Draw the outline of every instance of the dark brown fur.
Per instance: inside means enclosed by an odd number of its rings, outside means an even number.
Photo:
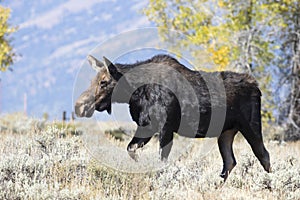
[[[130,65],[106,63],[106,65],[97,60],[95,62],[100,70],[89,89],[81,95],[76,104],[75,111],[78,116],[91,116],[94,110],[102,111],[107,110],[110,114],[112,99],[111,100],[112,93],[119,79],[126,75],[126,85],[127,83],[129,92],[134,82],[144,81],[144,77],[139,74],[133,74],[127,73],[132,69],[138,69],[143,71],[145,76],[151,77],[154,82],[150,84],[145,84],[140,87],[133,90],[129,102],[124,102],[129,104],[130,111],[132,118],[138,125],[135,135],[129,144],[127,149],[129,154],[133,159],[137,160],[136,150],[148,143],[151,138],[156,132],[160,133],[159,137],[161,152],[161,158],[166,160],[171,150],[174,132],[186,137],[218,137],[218,142],[219,148],[223,161],[223,168],[221,175],[225,180],[236,164],[232,148],[234,137],[239,130],[250,145],[254,153],[266,171],[270,171],[270,163],[269,154],[265,148],[263,142],[261,130],[260,100],[261,94],[256,81],[253,77],[247,74],[236,73],[228,71],[210,73],[190,70],[181,64],[175,59],[166,55],[158,55],[148,60]],[[170,80],[176,82],[171,76],[168,67],[175,70],[190,83],[193,89],[197,99],[192,99],[190,94],[183,84],[175,85],[184,97],[184,101],[180,102],[174,92],[167,87],[165,87]],[[219,110],[226,109],[226,114],[224,122],[222,121],[220,132],[209,132],[209,128],[211,124],[212,109]],[[193,108],[199,108],[200,121],[193,121]],[[214,81],[220,79],[225,89],[225,97],[222,93],[219,86]],[[156,79],[161,79],[162,83],[158,84],[154,83]],[[157,70],[151,70],[153,66],[158,66]],[[186,125],[182,128],[179,124],[183,122]],[[114,101],[122,102],[122,98]],[[212,83],[208,88],[207,82]],[[213,127],[221,124],[212,124]],[[222,102],[222,97],[227,99]],[[93,63],[93,56],[90,62]]]

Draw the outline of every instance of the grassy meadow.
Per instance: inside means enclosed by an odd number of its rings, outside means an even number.
[[[168,163],[161,163],[158,158],[158,146],[157,139],[153,138],[140,153],[140,161],[136,162],[130,159],[126,152],[126,147],[135,128],[134,124],[108,122],[104,123],[88,122],[77,122],[64,124],[60,122],[49,122],[28,118],[21,114],[5,115],[0,118],[0,199],[139,199],[247,199],[283,199],[300,200],[300,142],[286,143],[271,139],[281,134],[279,128],[265,130],[265,140],[266,146],[270,153],[272,166],[272,173],[266,173],[255,157],[246,141],[239,135],[235,138],[234,151],[238,163],[225,184],[219,176],[222,166],[222,161],[217,147],[216,138],[208,139],[188,139],[177,136]],[[112,130],[119,130],[117,139],[111,135]]]

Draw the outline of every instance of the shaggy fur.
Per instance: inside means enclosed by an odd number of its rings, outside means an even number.
[[[114,88],[121,77],[125,75],[128,86],[128,91],[132,90],[131,86],[135,83],[139,82],[143,83],[145,77],[150,77],[150,83],[141,86],[133,91],[129,103],[130,112],[133,120],[137,123],[138,127],[134,137],[129,144],[127,149],[129,154],[133,159],[137,160],[136,150],[148,143],[148,142],[155,133],[160,132],[159,137],[161,152],[161,158],[166,159],[170,153],[174,132],[186,137],[218,137],[218,143],[223,162],[223,169],[220,175],[226,180],[230,172],[236,164],[232,148],[233,139],[238,130],[240,131],[250,145],[254,153],[266,171],[270,170],[269,154],[265,148],[263,142],[261,130],[261,119],[260,110],[261,94],[256,81],[251,75],[227,71],[207,73],[208,72],[190,70],[173,58],[167,55],[157,55],[150,59],[132,64],[116,64],[108,63],[107,69],[103,71],[103,66],[99,66],[102,70],[98,74],[91,86],[78,100],[75,107],[76,114],[80,116],[84,116],[82,106],[92,104],[86,100],[87,96],[94,93],[90,91],[95,91],[95,100],[94,109],[100,111],[106,110],[110,112],[111,106],[111,96]],[[209,127],[218,125],[216,124],[211,124],[212,109],[221,111],[222,109],[226,111],[224,123],[222,120],[220,132],[209,133]],[[181,84],[175,81],[178,77],[173,77],[169,70],[170,68],[179,73],[191,86],[196,96],[194,99],[185,84]],[[175,94],[176,92],[167,87],[170,81],[174,81],[174,86],[184,97],[180,102]],[[109,84],[99,89],[97,85],[104,79],[108,79]],[[144,72],[144,75],[127,73],[133,69],[138,69]],[[199,109],[200,121],[195,121],[194,113],[195,109]],[[225,89],[224,95],[215,80],[220,80]],[[160,70],[151,70],[153,66],[158,66]],[[160,80],[160,84],[155,83],[156,80]],[[185,124],[183,128],[179,125],[181,123]],[[221,100],[225,98],[225,102]]]

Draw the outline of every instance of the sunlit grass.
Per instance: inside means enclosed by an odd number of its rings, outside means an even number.
[[[0,148],[0,199],[143,199],[300,199],[300,142],[280,144],[272,141],[266,141],[266,145],[271,155],[272,168],[273,172],[269,174],[265,172],[253,154],[249,146],[242,137],[238,137],[234,144],[234,149],[238,164],[231,173],[226,183],[218,176],[222,167],[222,161],[216,145],[204,153],[207,142],[216,143],[215,139],[192,140],[179,158],[165,167],[157,171],[150,171],[143,173],[132,173],[118,171],[108,166],[104,166],[89,153],[83,141],[84,132],[91,132],[103,137],[102,142],[109,141],[109,145],[125,148],[131,136],[125,136],[124,141],[116,140],[111,136],[104,133],[107,127],[118,128],[103,124],[91,126],[91,122],[87,123],[82,122],[66,126],[59,126],[55,123],[44,122],[27,118],[21,115],[11,115],[0,118],[1,135]],[[131,161],[126,154],[118,157],[116,162],[127,163],[132,166],[142,164]],[[157,141],[153,140],[140,155],[150,150],[158,151]],[[68,134],[68,126],[83,131],[82,135]],[[181,139],[176,137],[175,145],[180,147]],[[117,156],[108,151],[104,156]],[[181,150],[175,147],[174,151]],[[142,158],[139,162],[145,162]],[[127,124],[122,124],[125,128]]]

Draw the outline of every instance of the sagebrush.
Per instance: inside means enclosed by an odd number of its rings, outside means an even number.
[[[115,145],[123,148],[130,139],[130,134],[125,136],[123,142],[105,134],[106,129],[114,130],[120,128],[129,132],[132,125],[121,124],[122,127],[114,127],[108,123],[97,124],[92,122],[75,123],[70,126],[57,126],[57,122],[53,123],[47,123],[42,121],[31,119],[19,114],[2,117],[0,121],[1,132],[0,153],[0,199],[292,199],[300,199],[300,142],[280,143],[272,141],[266,141],[266,145],[271,154],[272,168],[272,173],[265,173],[244,139],[238,137],[234,149],[240,161],[225,184],[218,175],[222,164],[216,144],[208,153],[203,153],[203,144],[210,140],[212,144],[216,143],[215,139],[192,140],[179,158],[171,161],[162,168],[141,173],[122,172],[105,165],[91,155],[83,140],[84,132],[94,132],[109,141],[111,145]],[[157,151],[159,146],[154,139],[148,148],[143,150],[142,154],[150,150]],[[82,134],[73,134],[67,131],[68,127],[76,127]],[[120,156],[118,161],[127,160],[126,156]],[[132,161],[127,164],[133,166],[140,164]],[[181,143],[180,137],[176,137],[175,142]],[[109,152],[104,156],[110,157]]]

